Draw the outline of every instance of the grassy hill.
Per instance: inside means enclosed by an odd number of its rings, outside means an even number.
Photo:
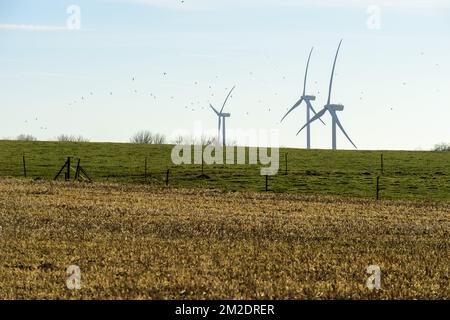
[[[170,156],[173,145],[145,145],[110,143],[77,143],[0,141],[0,176],[19,177],[24,176],[22,158],[25,154],[28,178],[41,179],[52,179],[68,157],[72,157],[74,168],[79,157],[81,164],[94,181],[104,181],[155,184],[165,184],[166,170],[170,169],[169,185],[178,187],[213,188],[235,191],[265,191],[265,178],[260,175],[260,165],[205,165],[203,173],[207,176],[202,176],[201,165],[173,165]],[[450,201],[450,152],[364,151],[348,151],[280,149],[280,169],[277,176],[269,177],[269,191],[274,192],[284,192],[304,194],[320,194],[375,198],[376,176],[381,175],[381,197],[385,199],[400,199]],[[380,175],[380,154],[384,153],[384,174]],[[288,173],[285,175],[285,153],[288,153]],[[148,177],[144,176],[146,156]]]

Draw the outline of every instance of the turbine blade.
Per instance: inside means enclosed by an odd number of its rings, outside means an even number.
[[[224,102],[221,110],[220,111],[221,114],[223,110],[226,104],[226,103],[230,96],[232,92],[235,88],[237,86],[233,86],[233,88],[231,89]]]
[[[308,71],[311,57],[314,47],[312,47],[308,58],[305,74],[304,81],[303,96],[307,95],[306,94],[306,87]]]
[[[281,120],[280,122],[281,122],[285,119],[288,114],[301,104],[303,100],[303,98],[300,99],[300,100],[295,103],[293,107],[291,107],[291,108],[285,115]]]
[[[220,132],[221,126],[221,118],[219,115],[218,120],[218,129]]]
[[[314,114],[318,114],[317,113],[313,107],[312,104],[309,104],[310,109],[312,110]],[[326,125],[323,120],[319,118],[320,121],[325,125]]]
[[[342,42],[342,38],[341,40],[338,47],[335,57],[332,70],[330,81],[329,89],[328,100],[327,104],[329,105],[331,101],[331,97],[332,87],[334,75],[335,68],[338,55]]]
[[[219,112],[210,104],[210,108],[219,116]]]
[[[324,115],[327,110],[325,107],[324,109],[323,109],[312,118],[297,132],[297,135],[306,127],[313,122],[318,119],[322,116]]]
[[[342,132],[343,132],[346,137],[355,148],[355,149],[359,149],[356,146],[345,131],[337,116],[335,112],[331,112],[331,114],[335,121],[338,126]]]

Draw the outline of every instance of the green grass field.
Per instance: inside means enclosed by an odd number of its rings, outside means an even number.
[[[23,177],[22,155],[26,156],[27,178],[40,179],[52,179],[68,157],[72,157],[74,168],[79,157],[81,164],[94,181],[107,181],[133,183],[165,184],[166,169],[170,169],[170,185],[177,187],[212,188],[234,191],[265,191],[265,178],[260,175],[260,165],[205,165],[204,172],[207,177],[201,176],[201,165],[173,165],[170,157],[172,145],[145,145],[110,143],[77,143],[0,141],[0,176],[13,177]],[[399,199],[445,201],[450,201],[450,152],[362,151],[345,151],[280,149],[280,169],[278,175],[269,178],[269,191],[274,192],[283,192],[305,194],[320,194],[370,198],[375,197],[376,177],[381,174],[380,165],[380,154],[384,153],[384,173],[381,177],[381,197],[385,199]],[[288,174],[285,175],[285,152],[288,152]],[[148,161],[148,177],[144,177],[145,157]]]

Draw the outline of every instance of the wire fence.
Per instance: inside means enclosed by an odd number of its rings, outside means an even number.
[[[281,153],[278,174],[274,176],[260,176],[260,165],[208,165],[204,163],[191,165],[174,165],[169,158],[162,162],[160,157],[155,160],[153,156],[141,157],[122,157],[115,155],[103,155],[102,160],[87,156],[85,161],[82,157],[46,156],[40,153],[36,156],[31,153],[0,158],[0,176],[50,180],[116,182],[151,184],[162,186],[215,188],[233,191],[258,191],[321,194],[382,199],[408,198],[450,200],[450,178],[447,172],[435,169],[432,176],[412,174],[407,174],[399,167],[387,166],[384,154],[380,154],[378,163],[374,163],[370,171],[362,165],[331,167],[328,171],[326,161],[318,165],[309,165],[305,163],[299,166],[295,157],[289,157],[289,152]],[[439,188],[441,193],[435,193]]]

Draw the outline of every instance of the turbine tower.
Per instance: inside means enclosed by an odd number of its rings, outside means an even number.
[[[314,114],[317,114],[313,107],[311,103],[311,101],[315,101],[316,97],[312,95],[306,95],[306,86],[309,66],[312,53],[314,48],[312,48],[309,54],[305,72],[304,79],[303,93],[300,99],[294,105],[285,115],[281,120],[280,122],[281,122],[286,118],[289,113],[299,106],[300,106],[303,101],[305,101],[306,105],[306,122],[308,123],[307,128],[306,141],[307,139],[307,149],[311,149],[310,128],[310,111],[313,111]],[[321,119],[319,120],[324,124],[325,124]]]
[[[332,118],[332,149],[336,150],[337,146],[336,141],[336,124],[342,132],[354,147],[357,149],[356,145],[353,142],[345,131],[336,113],[338,111],[343,111],[345,106],[338,104],[331,104],[331,95],[335,68],[338,55],[342,42],[341,40],[337,49],[337,50],[333,65],[332,70],[329,87],[329,91],[327,103],[321,111],[320,111],[299,130],[297,136],[303,129],[316,120],[321,118],[328,110]]]
[[[223,113],[223,110],[231,94],[235,88],[235,85],[230,91],[226,98],[220,111],[221,112],[218,111],[210,104],[211,109],[215,112],[218,117],[218,136],[217,143],[221,142],[220,141],[220,135],[221,125],[222,127],[222,141],[224,148],[226,145],[226,129],[225,124],[226,118],[228,118],[232,115],[229,113]]]

